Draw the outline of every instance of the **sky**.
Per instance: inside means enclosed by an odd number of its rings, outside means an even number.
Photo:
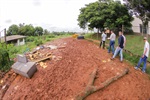
[[[85,6],[85,4],[89,4],[89,3],[97,1],[98,0],[0,0],[0,31],[4,29],[4,28],[8,29],[9,26],[13,24],[15,24],[19,25],[19,23],[31,24],[34,26],[41,26],[45,29],[47,29],[50,31],[69,31],[80,32],[84,30],[79,28],[77,19],[79,14],[80,14],[80,8]]]

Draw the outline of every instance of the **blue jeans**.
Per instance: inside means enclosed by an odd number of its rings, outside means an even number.
[[[108,52],[109,52],[109,54],[111,49],[113,54],[114,54],[114,49],[115,41],[110,40]]]
[[[143,71],[147,70],[146,69],[147,57],[144,55],[143,59],[142,56],[139,61],[137,66],[136,66],[138,69],[143,61],[144,63],[142,70]]]
[[[119,52],[120,54],[120,61],[123,61],[123,49],[119,47],[117,47],[113,56],[114,59],[116,57]]]

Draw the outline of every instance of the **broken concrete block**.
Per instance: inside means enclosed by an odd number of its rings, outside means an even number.
[[[12,65],[12,69],[13,69],[15,73],[19,74],[28,78],[31,78],[37,70],[35,63],[36,64],[35,62],[34,62],[20,63],[22,62],[16,62],[16,63]]]
[[[28,61],[25,55],[17,55],[17,60],[18,62],[27,63]]]

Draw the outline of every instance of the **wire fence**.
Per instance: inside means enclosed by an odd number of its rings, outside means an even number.
[[[137,26],[132,26],[132,28],[133,32],[138,33],[150,34],[150,27],[144,27],[141,25]]]

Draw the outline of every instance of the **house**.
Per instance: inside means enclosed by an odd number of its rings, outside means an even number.
[[[131,22],[132,26],[132,28],[133,32],[138,33],[142,33],[142,23],[141,19],[138,18],[134,16],[134,20]],[[150,28],[150,23],[149,21],[147,29],[146,27],[143,27],[143,33],[145,33],[150,34],[150,30],[149,32]]]
[[[25,40],[26,36],[18,35],[13,35],[9,36],[6,36],[6,41],[8,44],[11,43],[17,46],[22,45],[26,44],[25,43]],[[0,41],[4,42],[5,41],[4,37],[0,39],[2,40]]]

